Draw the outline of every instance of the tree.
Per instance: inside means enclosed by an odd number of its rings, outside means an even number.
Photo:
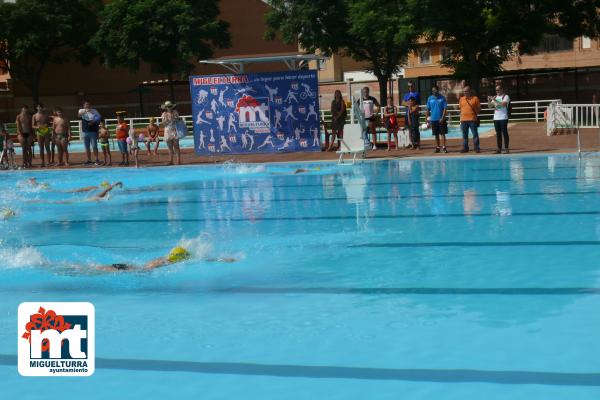
[[[398,72],[410,52],[415,46],[420,33],[416,23],[406,8],[407,0],[269,0],[271,8],[267,15],[267,37],[272,39],[279,30],[285,42],[292,43],[297,40],[304,49],[311,52],[318,51],[327,56],[339,52],[356,60],[367,63],[367,69],[376,76],[379,84],[381,104],[385,105],[387,101],[387,84],[392,75]]]
[[[75,60],[84,63],[90,60],[90,48],[86,45],[97,29],[97,15],[103,3],[99,0],[19,0],[13,3],[3,2],[0,6],[0,69],[11,74],[11,78],[23,84],[30,92],[34,104],[39,103],[40,83],[46,66],[53,63],[61,64],[71,60]]]
[[[101,23],[92,43],[108,67],[124,66],[134,71],[138,70],[141,62],[148,62],[156,72],[167,74],[170,85],[171,100],[174,100],[173,81],[173,74],[187,74],[195,67],[189,60],[210,58],[215,48],[223,48],[230,45],[230,35],[228,31],[228,23],[217,19],[219,13],[218,0],[115,0],[106,5],[101,15]]]
[[[482,77],[494,75],[502,70],[502,64],[519,52],[533,52],[535,47],[546,33],[559,33],[568,38],[572,38],[587,33],[594,36],[598,34],[598,18],[597,8],[600,4],[599,0],[577,0],[573,2],[560,0],[410,0],[413,12],[420,14],[425,24],[426,33],[425,37],[431,40],[443,40],[451,50],[451,56],[441,61],[442,65],[453,69],[455,77],[469,81],[475,92],[479,92]]]

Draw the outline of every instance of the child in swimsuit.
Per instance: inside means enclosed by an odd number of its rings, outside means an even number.
[[[117,113],[118,123],[116,130],[116,137],[120,152],[122,157],[122,162],[118,165],[124,166],[129,164],[129,157],[127,140],[129,136],[129,125],[125,121],[124,117],[126,112],[122,111]]]
[[[139,148],[139,143],[140,141],[144,142],[144,138],[143,134],[138,137],[135,132],[136,131],[132,131],[130,137],[129,137],[131,141],[130,147],[132,154],[133,155],[136,168],[139,168],[139,162],[138,158]]]
[[[13,142],[8,133],[2,125],[2,129],[0,139],[0,148],[1,154],[0,159],[0,163],[3,167],[7,168],[15,168],[14,154],[15,154],[14,146]]]
[[[156,121],[154,117],[150,117],[149,124],[146,129],[148,137],[147,136],[146,142],[147,154],[150,155],[151,153],[150,147],[152,142],[156,143],[154,144],[154,155],[158,155],[157,151],[159,146],[159,128],[155,121]]]
[[[387,105],[384,110],[384,115],[385,125],[387,132],[387,151],[390,151],[391,147],[392,136],[395,140],[395,145],[396,151],[399,150],[398,141],[398,130],[399,128],[398,123],[398,119],[396,113],[396,108],[393,104],[393,98],[390,96],[388,96]]]
[[[103,165],[108,166],[112,164],[111,152],[109,142],[110,134],[103,121],[99,125],[99,140],[103,153],[104,161]]]

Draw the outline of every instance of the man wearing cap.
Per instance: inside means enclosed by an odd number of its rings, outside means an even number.
[[[99,165],[98,152],[97,146],[99,126],[101,119],[99,112],[95,109],[91,108],[91,105],[89,101],[84,101],[83,108],[78,111],[78,116],[81,120],[81,133],[84,144],[87,161],[83,164],[88,165],[92,165],[90,146],[93,151],[95,159],[94,165]]]

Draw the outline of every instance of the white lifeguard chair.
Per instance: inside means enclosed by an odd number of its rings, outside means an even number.
[[[336,152],[340,155],[338,164],[343,164],[344,162],[343,158],[345,154],[353,154],[352,163],[353,165],[355,163],[357,155],[360,154],[363,159],[366,151],[363,133],[363,127],[359,124],[347,124],[344,128],[344,134],[342,139],[339,139],[339,150]]]

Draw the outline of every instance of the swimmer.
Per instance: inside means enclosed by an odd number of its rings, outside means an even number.
[[[117,182],[111,185],[110,184],[99,194],[95,196],[88,198],[89,201],[99,200],[105,198],[108,194],[111,191],[116,187],[122,188],[123,186],[122,182]]]
[[[118,263],[96,267],[97,270],[107,272],[130,272],[147,271],[189,260],[193,256],[188,250],[181,246],[176,246],[169,252],[167,256],[158,258],[150,261],[142,266],[136,266],[124,263]],[[205,259],[205,261],[212,262],[221,262],[230,263],[238,261],[235,258],[227,257],[217,258]]]
[[[65,193],[75,193],[88,192],[99,189],[105,189],[111,186],[109,182],[108,181],[104,181],[99,184],[99,186],[89,186],[70,190],[64,191],[61,192]]]
[[[77,203],[83,201],[98,201],[109,198],[108,194],[116,187],[122,188],[123,186],[122,182],[117,182],[111,185],[107,183],[105,186],[103,182],[100,187],[89,187],[92,189],[86,190],[89,188],[82,188],[72,192],[77,192],[88,191],[105,187],[103,191],[97,195],[91,196],[83,200],[69,200],[55,201],[33,200],[28,203],[40,203],[63,204],[70,204]]]
[[[30,177],[32,178],[27,179],[26,183],[30,186],[32,187],[44,189],[48,189],[49,188],[49,184],[45,183],[39,183],[35,177]]]
[[[298,169],[297,169],[292,172],[271,172],[271,174],[276,175],[295,175],[309,172],[313,171],[317,171],[321,169],[320,168],[316,168],[312,170],[308,169],[300,168]]]
[[[10,218],[16,216],[16,212],[13,210],[9,208],[2,208],[0,211],[0,219],[5,220]]]

